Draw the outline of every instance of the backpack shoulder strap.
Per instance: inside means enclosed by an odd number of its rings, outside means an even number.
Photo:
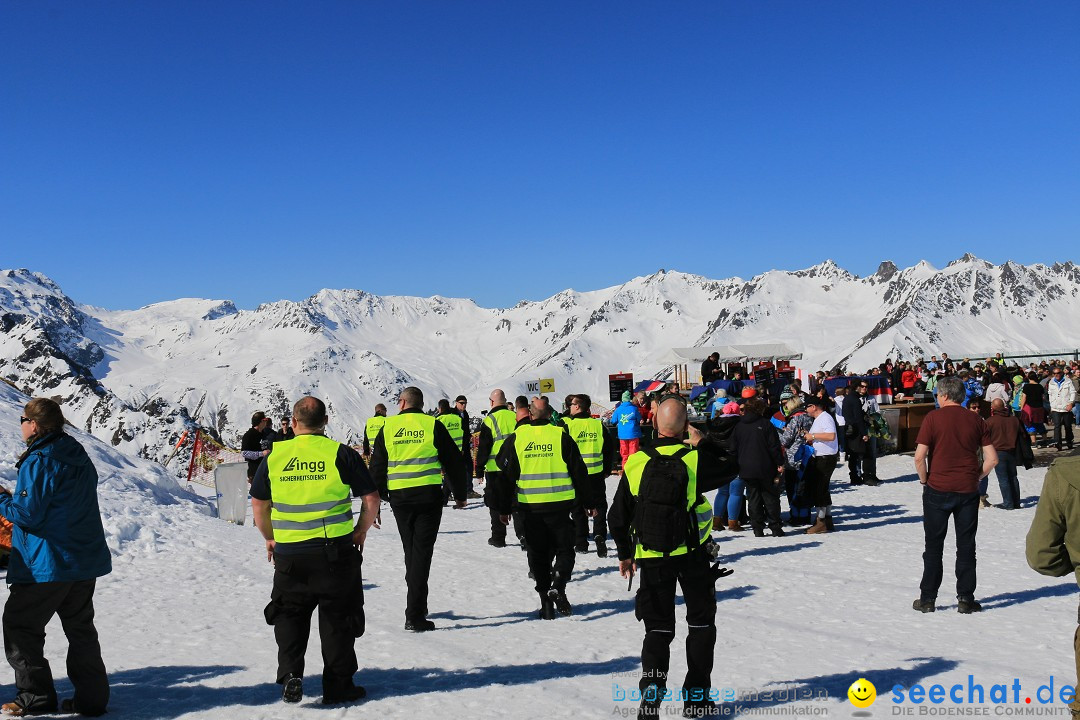
[[[655,448],[651,447],[647,447],[645,448],[640,448],[640,451],[646,454],[650,458],[655,458],[660,457],[660,453],[657,452]]]

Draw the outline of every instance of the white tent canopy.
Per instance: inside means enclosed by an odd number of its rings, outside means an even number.
[[[659,364],[670,365],[686,364],[703,361],[714,352],[720,354],[719,362],[723,363],[738,362],[749,359],[772,360],[797,360],[802,358],[802,354],[796,352],[784,343],[767,343],[765,344],[751,344],[708,346],[681,348],[673,348],[665,355],[658,359]]]

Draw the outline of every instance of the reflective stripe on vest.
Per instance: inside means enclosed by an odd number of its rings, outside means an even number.
[[[271,522],[275,542],[292,543],[321,538],[337,538],[353,532],[350,490],[343,482],[336,466],[339,443],[323,436],[304,434],[289,440],[276,442],[266,460],[272,497]]]
[[[366,420],[365,429],[365,434],[369,444],[373,444],[378,435],[379,431],[383,428],[386,420],[386,416],[375,416]]]
[[[383,430],[383,436],[388,458],[387,469],[387,487],[389,491],[394,491],[417,487],[442,484],[442,471],[434,441],[436,419],[423,413],[409,412],[387,418]]]
[[[463,434],[462,420],[459,415],[448,413],[437,416],[435,419],[445,426],[456,446],[460,448],[462,446]]]
[[[713,508],[710,502],[703,496],[699,496],[692,509],[692,515],[698,529],[698,545],[702,546],[710,539],[713,527]]]
[[[565,432],[562,428],[551,425],[523,425],[515,431],[514,447],[520,470],[517,486],[517,499],[520,504],[529,505],[574,500],[575,494],[568,468],[562,454],[562,440]]]
[[[600,474],[603,469],[603,423],[597,418],[566,418],[565,421],[568,432],[577,445],[586,466],[590,475]]]
[[[500,468],[496,464],[495,460],[506,438],[515,432],[516,414],[506,409],[500,409],[489,413],[484,419],[483,424],[488,427],[493,439],[492,449],[485,466],[485,471],[499,472]]]
[[[700,518],[695,514],[694,505],[698,499],[696,473],[697,469],[698,455],[696,450],[692,450],[682,457],[682,462],[687,466],[689,479],[687,490],[687,510],[701,533]],[[624,470],[630,491],[635,498],[638,496],[643,469],[650,458],[645,452],[640,451],[628,457]],[[687,554],[688,549],[684,543],[671,552],[666,554],[662,552],[644,549],[638,542],[635,548],[635,558],[660,558]],[[653,449],[658,453],[671,456],[686,446],[679,444],[657,446]]]

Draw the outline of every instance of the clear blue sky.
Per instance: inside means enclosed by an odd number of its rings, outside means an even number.
[[[903,267],[924,258],[939,267],[969,251],[991,261],[1050,262],[1079,258],[1080,224],[1080,2],[758,1],[754,0],[545,2],[145,1],[4,0],[0,10],[0,268],[28,267],[51,276],[76,300],[120,310],[177,297],[228,298],[244,308],[283,298],[300,299],[328,286],[391,294],[464,296],[493,307],[546,297],[564,288],[596,290],[663,267],[719,278],[806,267],[827,258],[862,276],[888,258]]]

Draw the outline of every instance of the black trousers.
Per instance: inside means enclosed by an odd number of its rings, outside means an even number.
[[[89,715],[99,715],[106,711],[110,691],[94,621],[93,597],[96,579],[73,582],[17,583],[10,585],[2,619],[6,657],[14,671],[17,694],[14,701],[33,714],[57,711],[58,702],[50,666],[44,655],[45,627],[54,615],[59,615],[69,645],[66,662],[68,676],[74,686],[74,703],[79,712]]]
[[[943,552],[950,516],[953,521],[956,537],[956,550],[955,569],[957,598],[973,599],[977,581],[976,537],[979,517],[979,493],[959,493],[938,491],[927,485],[923,485],[923,497],[925,550],[923,554],[924,570],[920,586],[920,597],[924,600],[935,600],[943,578]]]
[[[579,544],[585,543],[596,535],[602,535],[606,540],[607,532],[606,518],[608,505],[606,493],[606,476],[598,474],[588,476],[589,498],[576,498],[572,515],[575,527],[575,542]],[[589,518],[586,511],[589,502],[595,503],[598,514],[593,520],[593,532],[589,534]]]
[[[656,565],[644,565],[639,567],[640,586],[636,597],[636,618],[645,624],[645,636],[642,646],[641,657],[643,674],[639,684],[642,691],[653,684],[666,688],[670,659],[670,645],[675,636],[676,628],[675,598],[676,582],[681,587],[685,605],[688,630],[686,645],[687,672],[683,684],[686,691],[703,690],[701,697],[708,697],[716,637],[715,617],[716,611],[715,581],[708,563],[699,551],[690,555],[667,559]]]
[[[832,503],[830,488],[831,477],[835,469],[838,459],[836,454],[830,455],[815,455],[810,459],[804,475],[804,479],[809,497],[814,507],[819,508],[830,507]]]
[[[271,601],[264,611],[267,623],[273,625],[278,648],[277,682],[281,683],[288,674],[303,677],[313,610],[318,609],[318,623],[323,663],[323,690],[325,695],[336,695],[353,685],[353,678],[358,666],[354,648],[355,638],[363,633],[362,555],[348,543],[338,543],[303,554],[274,554],[275,570]]]
[[[505,541],[507,533],[506,528],[499,519],[500,515],[498,508],[507,504],[500,501],[501,493],[511,492],[506,486],[501,472],[490,471],[485,473],[485,485],[484,504],[488,507],[492,538]],[[511,514],[514,531],[516,536],[520,541],[524,536],[524,523],[521,513],[515,510]]]
[[[748,509],[752,528],[756,531],[762,531],[766,525],[771,529],[781,528],[780,501],[781,484],[771,479],[744,478]]]
[[[571,576],[575,562],[575,555],[573,545],[574,526],[567,512],[546,512],[522,510],[528,549],[527,554],[529,567],[534,577],[536,590],[543,595],[551,586],[562,590]],[[553,561],[557,577],[553,577],[552,572]]]
[[[1070,450],[1073,445],[1073,416],[1072,412],[1061,412],[1051,411],[1054,428],[1054,442],[1056,447],[1060,450],[1062,446],[1062,428],[1064,428],[1065,441]]]
[[[406,621],[425,620],[428,614],[428,583],[434,548],[441,522],[443,508],[442,504],[421,504],[417,505],[396,505],[392,507],[404,551],[407,591],[405,614]]]
[[[848,465],[850,482],[855,483],[877,480],[876,469],[876,460],[877,438],[871,437],[864,443],[859,437],[857,443],[854,439],[848,441],[849,460]]]
[[[506,526],[500,521],[500,513],[496,508],[490,507],[489,512],[491,531],[491,538],[500,539],[505,541],[507,534]],[[515,536],[520,540],[523,540],[525,535],[524,522],[522,513],[514,510],[511,514],[511,520]]]

